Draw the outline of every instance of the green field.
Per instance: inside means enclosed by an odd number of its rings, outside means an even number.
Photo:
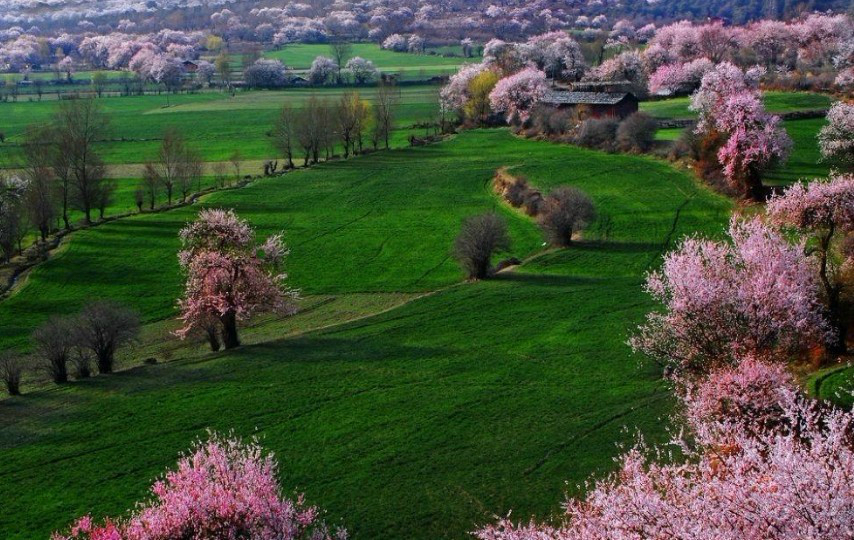
[[[329,509],[328,519],[346,525],[356,538],[456,538],[512,508],[516,517],[556,513],[563,492],[588,476],[611,469],[616,440],[628,440],[623,426],[642,431],[653,441],[662,440],[671,401],[652,367],[640,367],[624,340],[654,304],[642,290],[643,275],[678,238],[693,231],[720,234],[731,205],[697,185],[691,177],[651,158],[603,154],[572,147],[515,139],[504,130],[471,131],[434,146],[381,153],[351,161],[330,163],[206,198],[204,205],[231,207],[258,226],[261,237],[283,229],[292,252],[288,265],[291,283],[306,295],[307,313],[289,322],[271,322],[256,343],[231,354],[178,353],[168,365],[144,367],[0,402],[0,479],[0,537],[40,538],[87,510],[97,515],[121,513],[143,495],[150,480],[208,427],[258,435],[280,458],[282,487],[306,492],[309,501]],[[51,313],[73,312],[90,299],[109,296],[133,306],[166,337],[180,285],[175,256],[177,231],[198,209],[187,208],[167,213],[135,217],[78,233],[60,254],[35,270],[18,293],[0,305],[0,347],[25,346],[28,331]],[[543,188],[570,183],[590,193],[601,215],[576,248],[543,253],[535,223],[499,203],[488,186],[493,172],[505,165]],[[507,217],[514,242],[512,255],[532,260],[492,282],[459,285],[461,274],[447,253],[463,216],[495,208]],[[400,306],[356,322],[294,335],[294,326],[313,328],[387,309]],[[136,361],[158,349],[149,339],[135,353]]]
[[[292,89],[280,91],[256,91],[239,93],[232,97],[229,93],[212,92],[172,95],[155,95],[101,98],[99,102],[111,120],[111,137],[114,141],[101,144],[107,163],[140,163],[154,156],[164,131],[171,127],[182,131],[190,143],[196,147],[207,161],[225,161],[238,148],[245,159],[269,159],[277,156],[268,135],[278,110],[287,102],[298,108],[312,95],[337,100],[347,89],[338,88]],[[18,142],[28,125],[46,121],[58,105],[56,101],[0,103],[0,123],[8,141],[0,146],[0,163],[13,163]],[[433,120],[437,109],[438,87],[427,85],[401,87],[396,118],[397,130],[393,138],[396,145],[404,144],[408,134],[421,131],[409,128],[414,124]],[[375,96],[376,88],[365,88],[358,91],[369,101]]]
[[[401,73],[404,79],[410,79],[415,78],[422,79],[439,75],[446,75],[454,73],[461,64],[469,62],[475,63],[480,61],[480,57],[467,59],[461,56],[450,56],[446,57],[439,54],[416,54],[397,52],[383,49],[375,44],[360,43],[352,45],[351,57],[359,56],[372,61],[379,70],[386,73]],[[331,56],[330,46],[323,44],[297,44],[287,46],[283,49],[267,52],[264,56],[281,60],[286,66],[297,71],[304,71],[309,69],[314,59],[318,56]]]
[[[827,110],[830,106],[832,100],[827,96],[820,94],[801,92],[791,92],[769,91],[763,93],[766,108],[769,112],[777,114],[798,111]],[[689,96],[655,101],[642,102],[640,106],[641,111],[645,112],[656,118],[669,119],[688,119],[695,118],[697,114],[689,110],[690,100]]]

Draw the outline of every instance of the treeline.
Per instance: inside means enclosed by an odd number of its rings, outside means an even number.
[[[390,147],[390,139],[395,119],[395,109],[399,99],[398,91],[392,84],[381,84],[372,103],[362,99],[357,92],[346,92],[337,100],[311,96],[300,109],[287,105],[282,108],[270,134],[276,148],[287,161],[286,167],[295,168],[295,160],[302,159],[304,166],[319,162],[322,157],[328,159],[334,156],[337,143],[342,145],[344,158],[364,152],[369,145],[374,149]]]
[[[684,19],[723,18],[735,24],[741,24],[765,18],[780,20],[788,20],[810,12],[832,10],[840,13],[853,8],[850,0],[684,0],[674,0],[652,3],[645,0],[627,0],[614,10],[615,16],[645,17],[669,20]]]

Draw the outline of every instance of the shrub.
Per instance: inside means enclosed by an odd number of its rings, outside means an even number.
[[[112,373],[114,364],[114,356],[119,347],[137,338],[140,327],[140,323],[137,313],[112,301],[98,301],[87,306],[81,313],[78,318],[75,331],[76,341],[81,348],[91,351],[96,359],[99,373]]]
[[[658,126],[656,120],[647,114],[638,112],[633,114],[624,120],[619,126],[616,133],[616,143],[619,150],[626,152],[630,152],[643,153],[648,151],[653,147]]]
[[[464,220],[460,232],[454,241],[453,254],[467,274],[468,279],[483,279],[489,276],[491,259],[494,253],[507,250],[510,246],[510,239],[505,221],[493,212],[470,217]]]
[[[11,396],[20,395],[20,383],[23,370],[23,365],[19,358],[11,353],[7,352],[0,352],[0,379],[6,387],[7,393]]]
[[[585,147],[607,151],[613,151],[617,130],[619,125],[617,120],[613,118],[592,118],[581,122],[576,139],[577,144]]]
[[[555,189],[546,198],[542,206],[539,223],[546,235],[549,242],[555,246],[569,246],[572,241],[572,235],[586,226],[595,218],[595,207],[590,197],[580,190],[570,186],[563,186]]]
[[[35,351],[43,361],[45,369],[53,381],[58,384],[65,383],[68,379],[67,364],[70,358],[70,354],[75,343],[75,326],[73,321],[66,317],[54,316],[35,330],[32,335],[32,339]]]
[[[74,376],[78,379],[90,378],[92,372],[91,369],[92,362],[91,357],[86,350],[78,348],[72,356],[71,361],[75,368]]]

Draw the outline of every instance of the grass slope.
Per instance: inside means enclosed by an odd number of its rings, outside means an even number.
[[[829,97],[822,94],[799,92],[768,91],[763,93],[766,108],[769,112],[777,114],[798,111],[824,110],[830,107],[831,101]],[[695,112],[689,110],[690,100],[689,96],[655,101],[649,101],[640,103],[640,110],[656,118],[667,119],[689,119],[697,117]]]
[[[652,159],[607,155],[564,146],[514,139],[505,131],[477,131],[436,146],[379,154],[355,161],[335,163],[211,198],[206,204],[233,207],[267,234],[285,228],[291,248],[291,281],[309,294],[443,290],[372,318],[329,329],[243,348],[239,351],[142,368],[0,402],[0,502],[0,537],[41,538],[80,513],[117,514],[144,495],[147,483],[207,428],[258,435],[280,457],[283,488],[304,490],[310,501],[328,508],[331,521],[344,523],[358,538],[455,538],[512,507],[517,517],[555,513],[566,486],[611,469],[616,440],[626,440],[625,425],[660,441],[670,402],[653,369],[640,368],[623,341],[653,304],[642,291],[643,275],[678,238],[693,231],[721,232],[730,204],[700,188],[688,176]],[[16,296],[0,304],[0,320],[16,322],[2,329],[1,345],[20,343],[27,329],[50,313],[72,311],[89,299],[108,295],[138,307],[149,320],[171,314],[179,284],[174,257],[177,229],[195,210],[135,218],[77,235],[64,253],[38,269]],[[537,252],[540,237],[531,221],[497,202],[487,185],[496,167],[509,166],[543,188],[571,182],[591,194],[601,211],[585,242],[569,250],[546,253],[492,282],[451,286],[461,277],[446,253],[462,216],[496,207],[508,217],[518,257]]]

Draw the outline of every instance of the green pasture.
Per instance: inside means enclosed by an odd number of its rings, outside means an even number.
[[[459,65],[468,62],[479,62],[479,58],[466,59],[462,57],[460,49],[459,56],[443,56],[439,54],[415,54],[404,52],[399,52],[383,49],[378,44],[358,43],[351,46],[350,57],[362,57],[373,62],[379,70],[390,73],[401,72],[418,72],[422,70],[441,73],[453,73]],[[295,44],[286,46],[282,49],[266,52],[264,56],[280,60],[288,67],[295,70],[308,70],[316,56],[324,56],[331,57],[331,50],[328,44]]]
[[[625,338],[655,304],[642,290],[643,276],[681,236],[697,231],[719,235],[727,219],[730,203],[701,187],[688,175],[651,158],[604,154],[572,147],[517,139],[504,130],[470,131],[438,145],[385,152],[259,181],[246,188],[213,194],[195,207],[130,218],[75,234],[62,252],[34,271],[14,296],[0,303],[0,347],[25,347],[29,331],[52,313],[72,313],[94,298],[113,298],[138,309],[150,328],[170,328],[180,287],[176,257],[178,229],[203,206],[232,207],[256,226],[261,237],[283,230],[291,251],[288,281],[306,296],[308,328],[333,327],[296,334],[290,321],[269,323],[261,339],[233,353],[178,353],[165,365],[141,367],[0,402],[0,502],[0,537],[44,538],[79,514],[120,514],[145,495],[147,485],[207,428],[256,436],[279,457],[282,488],[305,493],[309,501],[328,509],[327,520],[347,527],[354,538],[456,538],[512,509],[518,519],[559,513],[562,495],[589,476],[611,470],[617,441],[630,441],[636,429],[653,441],[664,440],[671,399],[656,370],[629,353]],[[543,251],[541,236],[532,220],[506,207],[491,193],[490,178],[503,165],[544,189],[563,184],[576,185],[593,196],[600,214],[580,243],[567,250]],[[492,209],[508,218],[513,244],[510,254],[527,260],[523,266],[492,281],[467,285],[448,252],[463,217]],[[162,357],[150,340],[131,354]],[[383,313],[337,326],[373,310]],[[176,342],[163,330],[163,346]]]
[[[804,111],[825,110],[829,108],[831,103],[831,98],[825,95],[805,92],[791,92],[769,91],[763,93],[766,108],[769,112],[777,114],[798,111]],[[654,101],[648,101],[640,103],[640,110],[656,118],[667,119],[688,119],[695,118],[696,114],[689,109],[690,97],[681,97]]]
[[[141,163],[155,155],[164,131],[168,128],[174,128],[184,133],[189,142],[196,147],[206,161],[225,161],[238,149],[244,159],[266,159],[278,157],[268,136],[279,109],[287,102],[298,108],[312,95],[333,100],[339,99],[343,93],[354,89],[323,88],[319,89],[291,89],[279,91],[248,91],[235,94],[212,92],[190,94],[111,97],[100,98],[99,102],[111,120],[110,141],[100,144],[107,163]],[[6,134],[7,142],[0,145],[0,164],[14,166],[17,146],[27,126],[48,121],[58,105],[57,101],[0,103],[0,129]],[[409,129],[413,124],[434,120],[438,101],[438,85],[400,86],[396,118],[395,144],[404,144],[409,133],[421,133],[416,129]],[[356,89],[366,100],[373,100],[377,88]]]

